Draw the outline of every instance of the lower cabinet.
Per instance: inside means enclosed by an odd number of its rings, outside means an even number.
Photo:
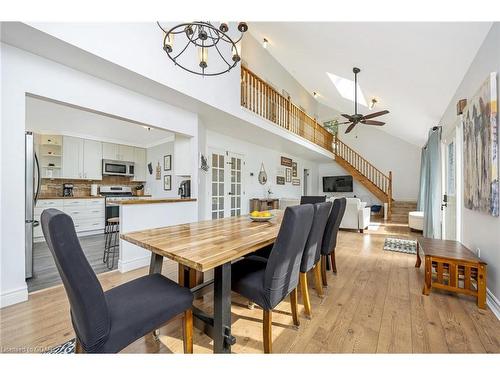
[[[105,198],[81,199],[76,198],[72,199],[40,199],[37,203],[35,210],[35,220],[40,221],[40,216],[44,209],[51,208],[59,209],[69,215],[73,220],[77,234],[80,236],[95,234],[104,232],[105,222]],[[34,228],[34,238],[35,242],[43,240],[43,233],[40,225]]]

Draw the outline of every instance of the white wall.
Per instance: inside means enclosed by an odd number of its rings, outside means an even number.
[[[275,198],[295,197],[298,198],[302,195],[303,183],[303,169],[309,169],[311,182],[310,191],[315,194],[318,189],[318,167],[315,162],[296,157],[292,154],[286,153],[282,153],[226,135],[208,130],[206,131],[207,143],[207,151],[213,149],[232,152],[244,155],[245,164],[243,172],[243,189],[245,194],[242,198],[242,210],[243,214],[248,213],[249,199],[254,198],[263,198],[267,197],[267,191],[270,186],[273,193],[270,197]],[[298,163],[298,174],[301,180],[301,186],[293,186],[290,182],[283,185],[277,185],[276,180],[277,170],[280,166],[280,156],[285,156],[291,158]],[[210,205],[209,173],[201,172],[200,181],[204,180],[207,185],[205,196],[205,218],[210,219]],[[262,186],[258,181],[258,175],[263,161],[268,177],[268,183]],[[249,175],[253,172],[253,176]]]
[[[1,138],[1,179],[10,183],[2,184],[1,197],[1,234],[1,306],[27,300],[27,290],[24,278],[24,167],[25,95],[29,93],[91,109],[192,136],[197,144],[198,119],[196,114],[181,109],[80,72],[54,62],[2,43],[1,48],[2,57],[1,74],[2,89]],[[197,170],[192,177],[197,187]]]
[[[154,173],[150,174],[148,169],[146,166],[146,183],[145,188],[153,198],[165,198],[178,197],[178,187],[180,182],[178,177],[174,173],[174,141],[173,141],[154,146],[147,149],[147,164],[152,163]],[[164,171],[164,163],[163,159],[165,155],[171,155],[171,166],[172,170],[168,171]],[[164,175],[171,175],[171,182],[172,190],[168,191],[164,190]],[[156,180],[156,168],[159,162],[161,169],[161,176],[160,180]]]
[[[339,131],[339,138],[371,163],[381,171],[387,175],[389,171],[392,171],[393,177],[393,198],[396,200],[405,200],[416,201],[418,196],[419,184],[420,162],[420,148],[401,139],[393,136],[372,126],[357,125],[353,131],[348,134],[344,134],[345,127]]]
[[[309,115],[314,116],[317,112],[317,103],[312,94],[307,91],[267,50],[262,47],[261,43],[254,38],[250,33],[242,40],[242,59],[249,69],[271,85],[281,94],[283,89],[290,94],[292,102],[297,105],[302,106]]]
[[[500,218],[491,216],[487,214],[467,209],[462,203],[462,242],[474,251],[479,247],[481,256],[488,264],[488,272],[487,285],[489,290],[500,300]],[[453,97],[440,122],[447,130],[456,124],[457,119],[456,112],[456,104],[459,99],[472,97],[491,72],[500,72],[500,23],[495,22]]]

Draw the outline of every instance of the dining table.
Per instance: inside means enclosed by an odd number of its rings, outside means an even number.
[[[193,306],[194,325],[213,339],[213,353],[230,353],[232,345],[236,342],[235,338],[231,333],[231,264],[248,254],[274,243],[281,225],[283,214],[282,210],[271,210],[272,218],[266,221],[254,221],[247,215],[229,217],[124,233],[120,235],[122,239],[151,252],[151,257],[149,273],[161,273],[164,257],[179,263],[179,283],[184,286],[191,286],[191,290],[194,294],[201,293],[204,288],[213,285],[213,315]],[[184,271],[193,270],[203,273],[210,270],[214,271],[213,279],[194,286],[189,284],[189,280],[183,276]]]

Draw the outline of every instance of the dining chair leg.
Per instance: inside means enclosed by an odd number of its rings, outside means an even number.
[[[321,255],[321,273],[323,286],[327,287],[328,286],[327,279],[326,267],[327,261],[327,256],[323,255]]]
[[[79,341],[78,337],[76,337],[75,342],[75,354],[84,354],[85,352],[81,345],[80,341]]]
[[[269,354],[267,353],[272,353],[272,312],[273,311],[264,309],[263,312],[263,337],[264,349],[264,353]]]
[[[298,303],[297,292],[297,288],[295,288],[290,294],[290,298],[291,308],[293,320],[293,324],[297,327],[301,324],[300,323],[298,315]]]
[[[321,268],[321,263],[319,262],[315,264],[313,269],[315,281],[315,286],[317,293],[320,298],[324,298],[322,281]]]
[[[335,251],[333,251],[330,256],[331,257],[332,271],[335,274],[337,274],[336,261],[335,255]]]
[[[307,278],[307,274],[301,272],[299,278],[299,282],[301,287],[302,297],[305,312],[306,316],[310,319],[312,317],[310,300],[309,296]]]
[[[183,335],[184,349],[184,353],[187,354],[192,354],[193,352],[193,314],[191,309],[185,311],[184,316]]]

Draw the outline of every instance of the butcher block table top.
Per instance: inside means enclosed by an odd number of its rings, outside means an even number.
[[[274,210],[275,217],[268,222],[254,222],[247,215],[243,216],[211,220],[140,231],[125,233],[119,236],[124,240],[157,254],[199,271],[204,272],[253,252],[274,242],[277,236],[282,221],[283,211]]]

